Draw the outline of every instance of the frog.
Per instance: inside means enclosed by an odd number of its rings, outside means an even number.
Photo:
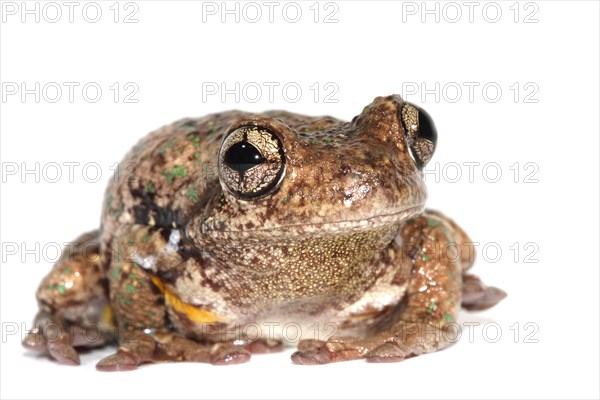
[[[394,95],[377,97],[349,122],[329,116],[309,116],[281,110],[253,113],[235,110],[179,120],[147,134],[127,153],[105,191],[100,227],[75,239],[43,279],[36,293],[39,311],[22,345],[63,364],[79,365],[81,350],[116,344],[116,351],[100,360],[95,367],[101,371],[127,371],[145,364],[182,361],[226,365],[248,362],[253,354],[274,352],[296,344],[291,360],[295,364],[310,365],[362,359],[368,362],[397,362],[448,347],[457,340],[459,310],[483,310],[498,304],[507,294],[468,272],[475,260],[474,243],[452,219],[425,207],[427,195],[423,171],[437,147],[438,135],[432,117],[421,107]]]

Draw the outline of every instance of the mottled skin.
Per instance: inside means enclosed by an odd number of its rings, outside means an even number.
[[[282,339],[293,340],[298,331],[302,338],[292,358],[295,363],[310,364],[364,358],[370,361],[396,361],[445,347],[454,337],[456,315],[462,305],[470,310],[491,307],[505,295],[498,289],[484,286],[478,278],[464,273],[473,263],[473,249],[464,231],[442,214],[424,209],[426,194],[419,165],[429,160],[435,146],[419,137],[418,130],[406,126],[411,110],[399,96],[378,97],[350,122],[274,111],[257,115],[233,111],[175,122],[147,135],[124,157],[120,172],[107,188],[100,229],[78,238],[79,246],[68,250],[42,283],[37,293],[40,309],[36,321],[40,323],[25,339],[25,346],[46,351],[62,363],[78,364],[77,346],[98,346],[117,339],[118,351],[98,363],[99,370],[127,370],[144,363],[171,360],[198,361],[225,364],[248,361],[250,353],[277,350]],[[277,136],[286,166],[277,185],[260,197],[248,199],[234,194],[226,182],[218,154],[226,136],[242,127],[258,127]],[[96,336],[83,331],[95,327]]]

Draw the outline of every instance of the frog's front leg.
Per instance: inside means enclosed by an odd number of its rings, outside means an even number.
[[[232,342],[222,343],[198,342],[186,337],[184,333],[176,331],[169,316],[176,312],[187,312],[195,307],[185,303],[166,287],[162,279],[182,266],[184,261],[177,251],[180,241],[179,232],[138,225],[134,225],[118,238],[113,246],[120,252],[114,257],[108,274],[111,304],[118,327],[118,336],[119,346],[116,353],[105,358],[97,364],[97,369],[103,371],[119,371],[135,369],[141,364],[168,361],[186,361],[205,362],[219,365],[241,363],[249,360],[250,354],[248,349]]]
[[[396,320],[389,323],[387,327],[372,331],[368,337],[334,337],[325,342],[313,340],[300,342],[298,350],[292,357],[293,362],[300,364],[318,364],[363,358],[373,362],[394,362],[446,347],[456,339],[456,316],[461,306],[461,297],[463,277],[463,270],[471,266],[472,260],[461,260],[458,243],[463,239],[464,232],[452,224],[442,215],[425,213],[404,223],[399,232],[404,254],[413,264],[407,291],[401,304],[398,305]]]

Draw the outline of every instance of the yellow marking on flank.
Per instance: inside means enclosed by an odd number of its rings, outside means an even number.
[[[103,322],[109,329],[114,327],[113,313],[112,308],[110,305],[106,305],[103,307],[102,314]]]
[[[166,304],[170,305],[175,311],[185,314],[191,321],[198,323],[205,323],[218,322],[224,319],[209,311],[192,305],[181,300],[178,296],[168,289],[158,277],[151,275],[151,280],[159,289],[164,295]]]

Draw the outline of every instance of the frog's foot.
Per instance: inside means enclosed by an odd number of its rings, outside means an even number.
[[[462,307],[470,311],[475,311],[484,310],[492,307],[502,300],[507,296],[506,292],[498,288],[485,285],[478,276],[470,274],[463,275],[462,298]]]
[[[397,362],[442,348],[450,341],[456,337],[453,325],[437,326],[432,324],[404,322],[400,321],[385,331],[370,337],[364,338],[338,337],[326,341],[312,340],[301,341],[298,346],[298,350],[291,356],[294,364],[310,365],[321,364],[359,359],[365,359],[369,362],[379,363],[384,362]]]
[[[224,343],[204,343],[194,341],[174,332],[164,333],[158,333],[150,335],[142,332],[137,332],[134,336],[121,343],[116,353],[101,360],[95,367],[101,371],[123,371],[132,370],[143,364],[170,361],[202,362],[217,365],[232,365],[246,362],[250,360],[251,354],[249,350],[242,346],[230,342]]]
[[[283,350],[282,342],[273,340],[260,339],[251,342],[245,345],[245,349],[249,351],[253,354],[261,354],[279,352]]]
[[[80,360],[76,347],[97,347],[105,345],[109,338],[94,326],[94,331],[75,325],[70,325],[44,311],[40,311],[35,319],[34,328],[28,332],[22,343],[25,348],[35,351],[41,354],[47,354],[62,364],[71,365],[80,365]]]

